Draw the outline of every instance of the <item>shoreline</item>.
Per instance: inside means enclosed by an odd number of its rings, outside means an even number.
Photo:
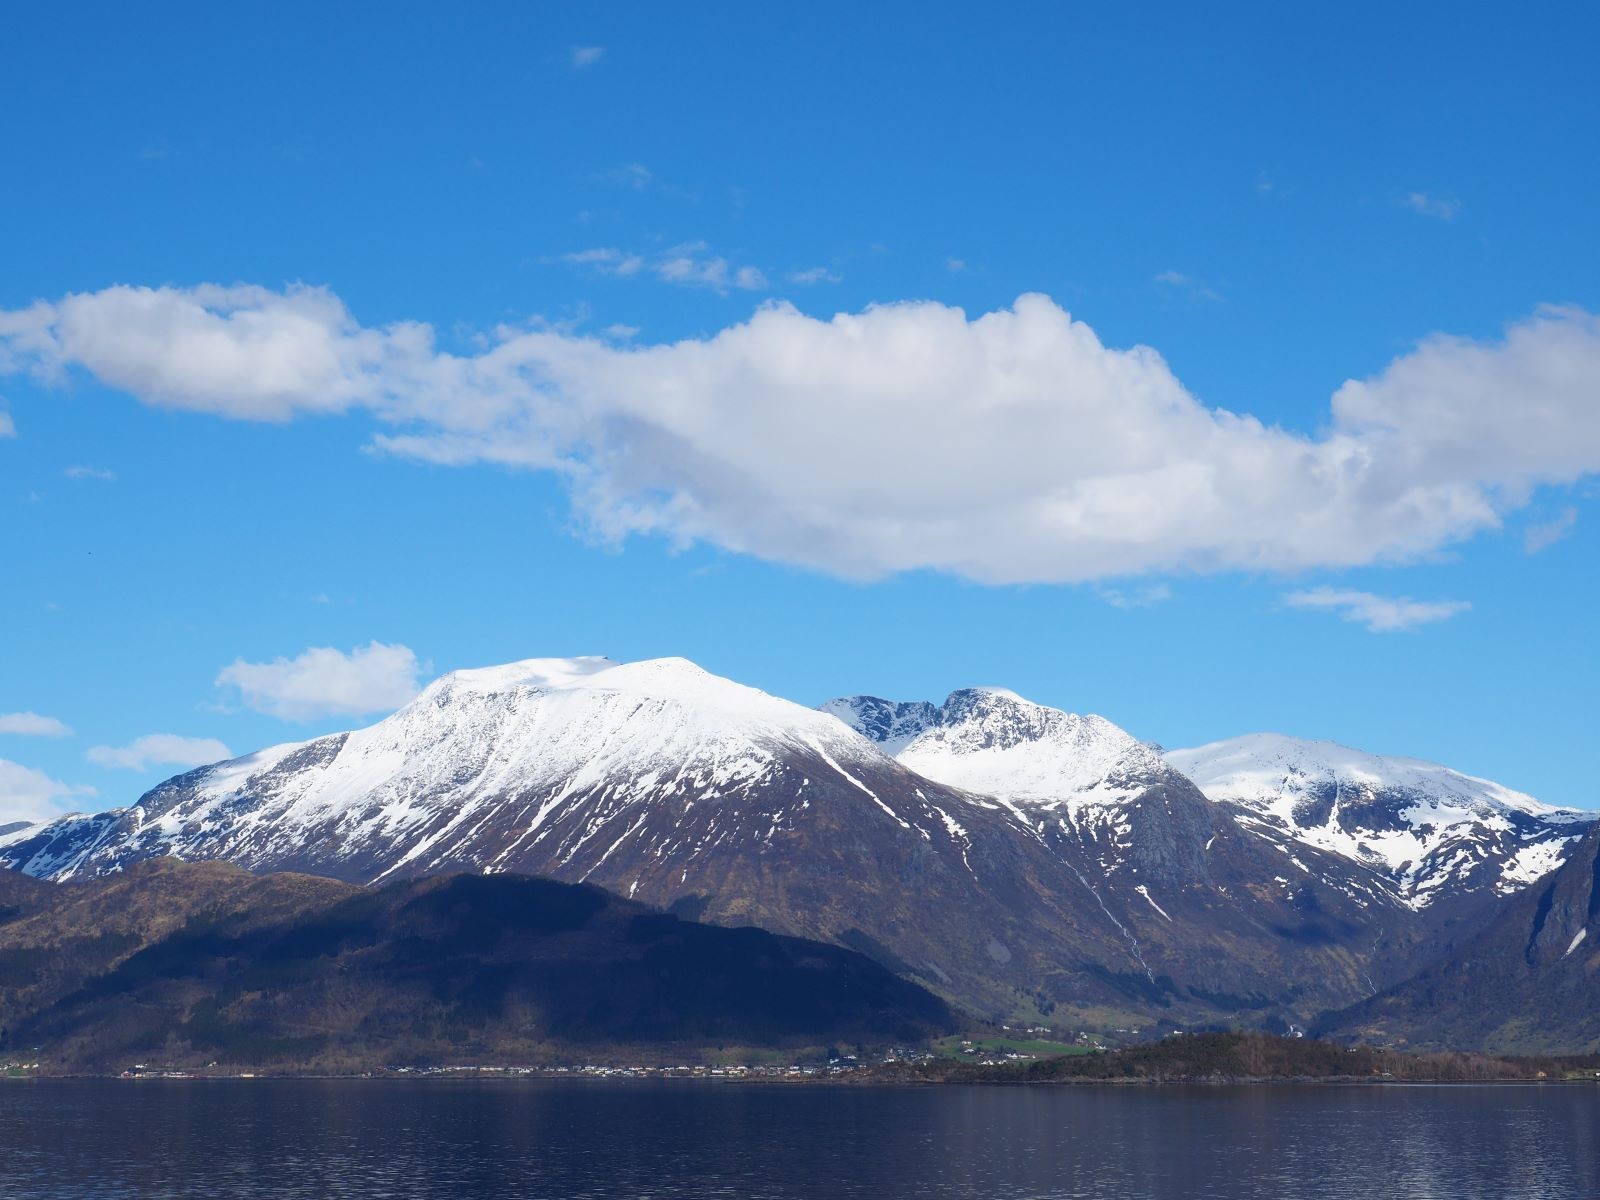
[[[1194,1076],[1155,1078],[1133,1076],[1100,1078],[900,1078],[877,1075],[708,1075],[661,1071],[645,1073],[544,1070],[447,1069],[434,1071],[331,1073],[253,1073],[153,1072],[136,1075],[101,1073],[41,1073],[5,1077],[4,1083],[71,1082],[166,1083],[344,1082],[433,1084],[455,1082],[488,1083],[564,1082],[578,1084],[641,1084],[646,1083],[919,1088],[958,1087],[1042,1088],[1085,1087],[1130,1088],[1277,1086],[1399,1087],[1544,1086],[1600,1086],[1600,1078],[1500,1076],[1475,1079],[1423,1078],[1378,1078],[1367,1076]]]

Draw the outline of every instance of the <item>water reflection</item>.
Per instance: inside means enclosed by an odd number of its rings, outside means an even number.
[[[7,1197],[734,1197],[758,1199],[795,1197],[1210,1198],[1414,1197],[1418,1200],[1549,1200],[1600,1195],[1600,1089],[1585,1086],[1109,1088],[879,1088],[807,1085],[739,1085],[683,1081],[254,1081],[29,1082],[0,1087],[0,1189]]]

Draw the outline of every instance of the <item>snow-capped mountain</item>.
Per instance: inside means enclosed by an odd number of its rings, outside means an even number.
[[[1161,939],[1161,954],[1174,952],[1164,938],[1179,931],[1209,942],[1230,941],[1233,954],[1248,954],[1242,943],[1261,938],[1250,924],[1272,910],[1315,920],[1316,932],[1300,925],[1298,955],[1341,945],[1361,964],[1366,987],[1393,973],[1415,949],[1424,925],[1394,899],[1383,880],[1363,865],[1299,846],[1293,853],[1247,830],[1164,759],[1159,751],[1100,716],[1081,716],[1037,704],[1002,688],[956,690],[941,704],[890,701],[868,696],[841,698],[820,706],[924,777],[993,799],[1032,838],[1090,890],[1103,911],[1143,927],[1145,937]]]
[[[1159,754],[1104,718],[1092,715],[1084,717],[1036,704],[1000,688],[970,688],[953,692],[941,707],[927,702],[896,703],[872,697],[851,697],[828,702],[821,707],[879,745],[887,753],[925,777],[994,796],[1017,806],[1062,811],[1072,816],[1124,800],[1150,778],[1168,773]]]
[[[1570,848],[1596,821],[1595,814],[1549,807],[1520,792],[1422,760],[1373,755],[1328,742],[1259,733],[1166,754],[1166,761],[1195,781],[1208,797],[1228,807],[1244,825],[1276,841],[1316,848],[1368,866],[1386,876],[1397,897],[1415,909],[1513,894],[1560,866]]]
[[[925,702],[902,703],[861,696],[833,700],[821,706],[926,778],[995,798],[1031,833],[1063,853],[1068,846],[1094,861],[1100,892],[1131,888],[1165,912],[1150,890],[1158,884],[1185,888],[1255,880],[1292,893],[1296,877],[1311,875],[1358,906],[1387,906],[1390,898],[1365,869],[1350,870],[1341,860],[1295,861],[1298,871],[1285,876],[1283,854],[1262,854],[1263,846],[1209,800],[1155,749],[1101,716],[1082,716],[1035,703],[1002,688],[974,688],[953,691],[941,706]]]
[[[1371,914],[1343,888],[1286,870],[1283,854],[1247,833],[1151,751],[1105,722],[1072,720],[1000,693],[961,693],[934,715],[911,708],[887,714],[886,740],[926,724],[900,754],[965,786],[927,777],[833,717],[711,675],[686,661],[536,660],[443,676],[398,713],[368,728],[278,747],[174,777],[122,811],[55,821],[0,837],[0,863],[56,879],[105,874],[151,856],[228,860],[255,870],[300,870],[363,883],[453,870],[514,871],[598,884],[638,900],[714,921],[832,940],[862,950],[987,1015],[1073,1010],[1212,1019],[1312,1010],[1358,998],[1388,978],[1405,947],[1404,922],[1385,915],[1383,944],[1366,927]],[[1009,765],[1017,786],[984,795],[959,768],[983,753]],[[1039,774],[1027,749],[1057,759]]]
[[[662,838],[665,831],[613,827],[619,815],[651,800],[674,800],[720,813],[719,838],[772,838],[792,814],[768,812],[757,826],[734,798],[769,786],[801,758],[838,780],[853,780],[843,763],[874,756],[869,747],[820,714],[707,673],[683,659],[619,664],[604,658],[539,659],[445,675],[392,717],[366,729],[272,748],[175,777],[116,815],[117,837],[75,838],[19,857],[36,839],[10,837],[5,854],[25,871],[58,879],[100,872],[129,854],[228,859],[250,868],[282,867],[326,847],[344,863],[373,866],[365,881],[456,866],[502,869],[530,854],[551,855],[561,865],[590,858],[597,843],[612,853],[631,837]],[[793,780],[794,800],[803,808],[810,779]],[[566,819],[581,807],[586,818],[575,827]],[[906,822],[879,802],[886,819]]]
[[[1189,851],[1170,865],[1193,876],[1205,872],[1195,849],[1213,836],[1211,807],[1154,750],[1101,716],[1081,716],[1034,703],[1002,688],[968,688],[951,693],[941,706],[926,702],[896,702],[864,696],[837,699],[820,706],[892,755],[898,762],[926,778],[996,799],[1036,836],[1077,841],[1095,857],[1101,875],[1113,876],[1133,859],[1144,858],[1147,873],[1161,864],[1149,854]],[[1171,837],[1174,821],[1183,823],[1190,838]]]

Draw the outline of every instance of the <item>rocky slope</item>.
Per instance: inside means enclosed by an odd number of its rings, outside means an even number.
[[[1592,830],[1580,839],[1561,868],[1515,896],[1487,927],[1455,953],[1388,991],[1318,1022],[1321,1031],[1331,1035],[1424,1048],[1467,1048],[1499,1053],[1571,1053],[1600,1051],[1600,830]]]

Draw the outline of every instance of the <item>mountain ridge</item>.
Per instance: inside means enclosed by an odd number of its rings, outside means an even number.
[[[987,1018],[1070,1010],[1087,1023],[1293,1019],[1349,1003],[1398,981],[1430,947],[1428,928],[1371,866],[1252,830],[1230,807],[1214,802],[1151,747],[1102,718],[1077,718],[996,688],[959,690],[942,705],[857,698],[812,710],[715,676],[680,658],[628,663],[588,658],[535,660],[444,674],[395,714],[365,728],[282,745],[173,777],[121,811],[74,817],[0,836],[0,864],[62,880],[114,873],[147,858],[222,859],[259,872],[302,871],[366,885],[450,872],[523,873],[596,884],[643,903],[724,925],[747,925],[853,947]]]
[[[1253,830],[1273,840],[1314,847],[1372,867],[1388,879],[1397,898],[1418,910],[1442,901],[1459,907],[1511,896],[1557,868],[1568,851],[1600,815],[1546,805],[1523,793],[1422,759],[1370,754],[1327,741],[1257,733],[1194,748],[1166,751],[1165,759]]]

